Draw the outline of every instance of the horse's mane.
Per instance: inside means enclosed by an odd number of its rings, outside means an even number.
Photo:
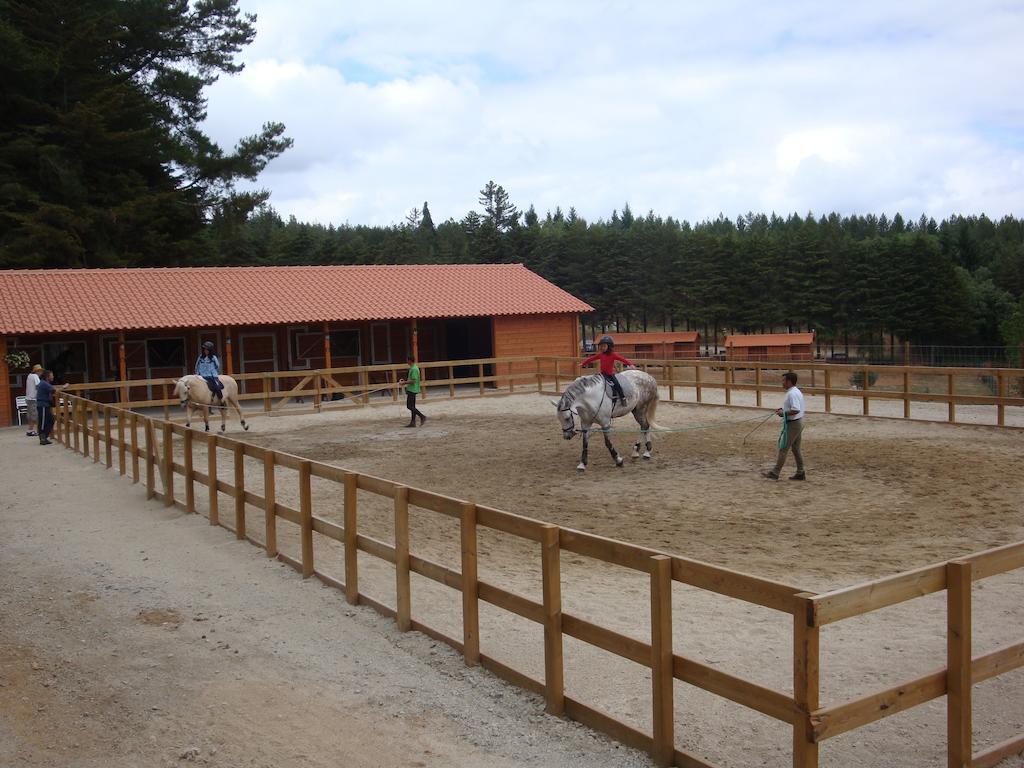
[[[595,380],[600,378],[600,374],[592,374],[579,377],[569,384],[563,393],[561,397],[562,404],[568,406],[575,402],[577,398],[583,394],[586,390]]]

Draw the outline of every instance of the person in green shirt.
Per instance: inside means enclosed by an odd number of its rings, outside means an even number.
[[[398,384],[404,384],[406,389],[407,397],[406,407],[410,412],[410,422],[404,426],[409,427],[416,427],[416,418],[419,417],[421,426],[425,423],[426,419],[425,415],[416,408],[416,397],[421,391],[421,377],[420,370],[414,358],[411,355],[406,358],[410,366],[406,379],[401,380]]]

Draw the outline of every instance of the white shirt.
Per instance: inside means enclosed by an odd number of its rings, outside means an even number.
[[[26,392],[25,396],[27,400],[36,400],[36,394],[37,386],[40,381],[40,377],[36,373],[32,372],[26,378]]]
[[[794,421],[803,418],[805,411],[804,397],[799,388],[793,385],[786,393],[782,407],[783,412],[789,421]],[[797,415],[789,415],[789,411],[798,411]]]

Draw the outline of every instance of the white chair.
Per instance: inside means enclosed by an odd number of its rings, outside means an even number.
[[[18,396],[16,399],[16,405],[18,422],[19,426],[23,423],[22,419],[24,414],[26,419],[28,415],[27,410],[27,401],[25,396]]]

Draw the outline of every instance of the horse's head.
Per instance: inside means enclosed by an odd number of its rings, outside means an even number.
[[[186,405],[189,399],[189,385],[185,378],[181,378],[174,382],[174,395],[179,398],[182,406]]]
[[[576,415],[571,403],[564,395],[559,401],[551,400],[551,403],[556,407],[560,423],[563,433],[563,437],[567,440],[572,439],[576,433],[576,428],[574,416]]]

